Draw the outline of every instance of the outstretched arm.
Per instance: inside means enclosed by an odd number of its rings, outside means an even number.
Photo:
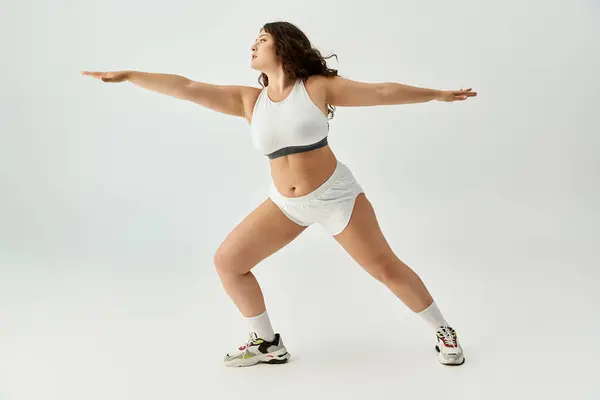
[[[190,101],[218,112],[230,115],[248,118],[247,116],[251,111],[251,102],[260,90],[253,87],[237,85],[219,85],[191,80],[186,77],[174,74],[159,73],[125,70],[127,71],[99,72],[82,71],[81,75],[88,75],[106,82],[124,82],[128,81],[142,88],[184,100]]]
[[[347,79],[339,76],[329,77],[324,79],[327,103],[336,106],[368,106],[389,105],[422,103],[434,100],[443,101],[452,101],[465,100],[469,97],[473,97],[478,94],[470,89],[455,91],[448,91],[433,89],[421,88],[392,82],[372,83],[359,82]]]

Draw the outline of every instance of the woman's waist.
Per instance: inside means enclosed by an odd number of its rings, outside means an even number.
[[[336,169],[338,161],[328,145],[319,149],[307,152],[292,154],[271,160],[271,174],[272,182],[279,193],[285,197],[293,198],[303,196],[312,192],[328,180]]]

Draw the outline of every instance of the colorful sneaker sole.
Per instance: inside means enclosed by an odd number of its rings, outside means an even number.
[[[282,364],[287,363],[291,356],[284,347],[280,350],[270,353],[259,355],[249,358],[244,359],[238,358],[229,361],[225,361],[223,365],[230,367],[243,367],[252,366],[256,365],[260,363],[273,364]]]
[[[445,365],[456,366],[463,365],[466,360],[466,358],[462,354],[458,360],[448,360],[442,357],[439,346],[437,344],[435,347],[436,350],[439,354],[438,358],[439,362]]]

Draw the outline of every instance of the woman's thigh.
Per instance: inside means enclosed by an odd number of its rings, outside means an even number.
[[[267,198],[232,230],[217,249],[214,256],[214,263],[220,272],[243,274],[249,271],[260,262],[287,245],[302,233],[308,227],[298,225],[287,217],[271,199]]]

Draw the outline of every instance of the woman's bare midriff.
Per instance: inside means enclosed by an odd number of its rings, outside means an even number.
[[[304,196],[313,191],[324,183],[333,173],[337,164],[337,160],[330,147],[327,145],[318,149],[306,152],[292,154],[274,159],[270,161],[272,179],[275,186],[281,195],[292,198]]]

